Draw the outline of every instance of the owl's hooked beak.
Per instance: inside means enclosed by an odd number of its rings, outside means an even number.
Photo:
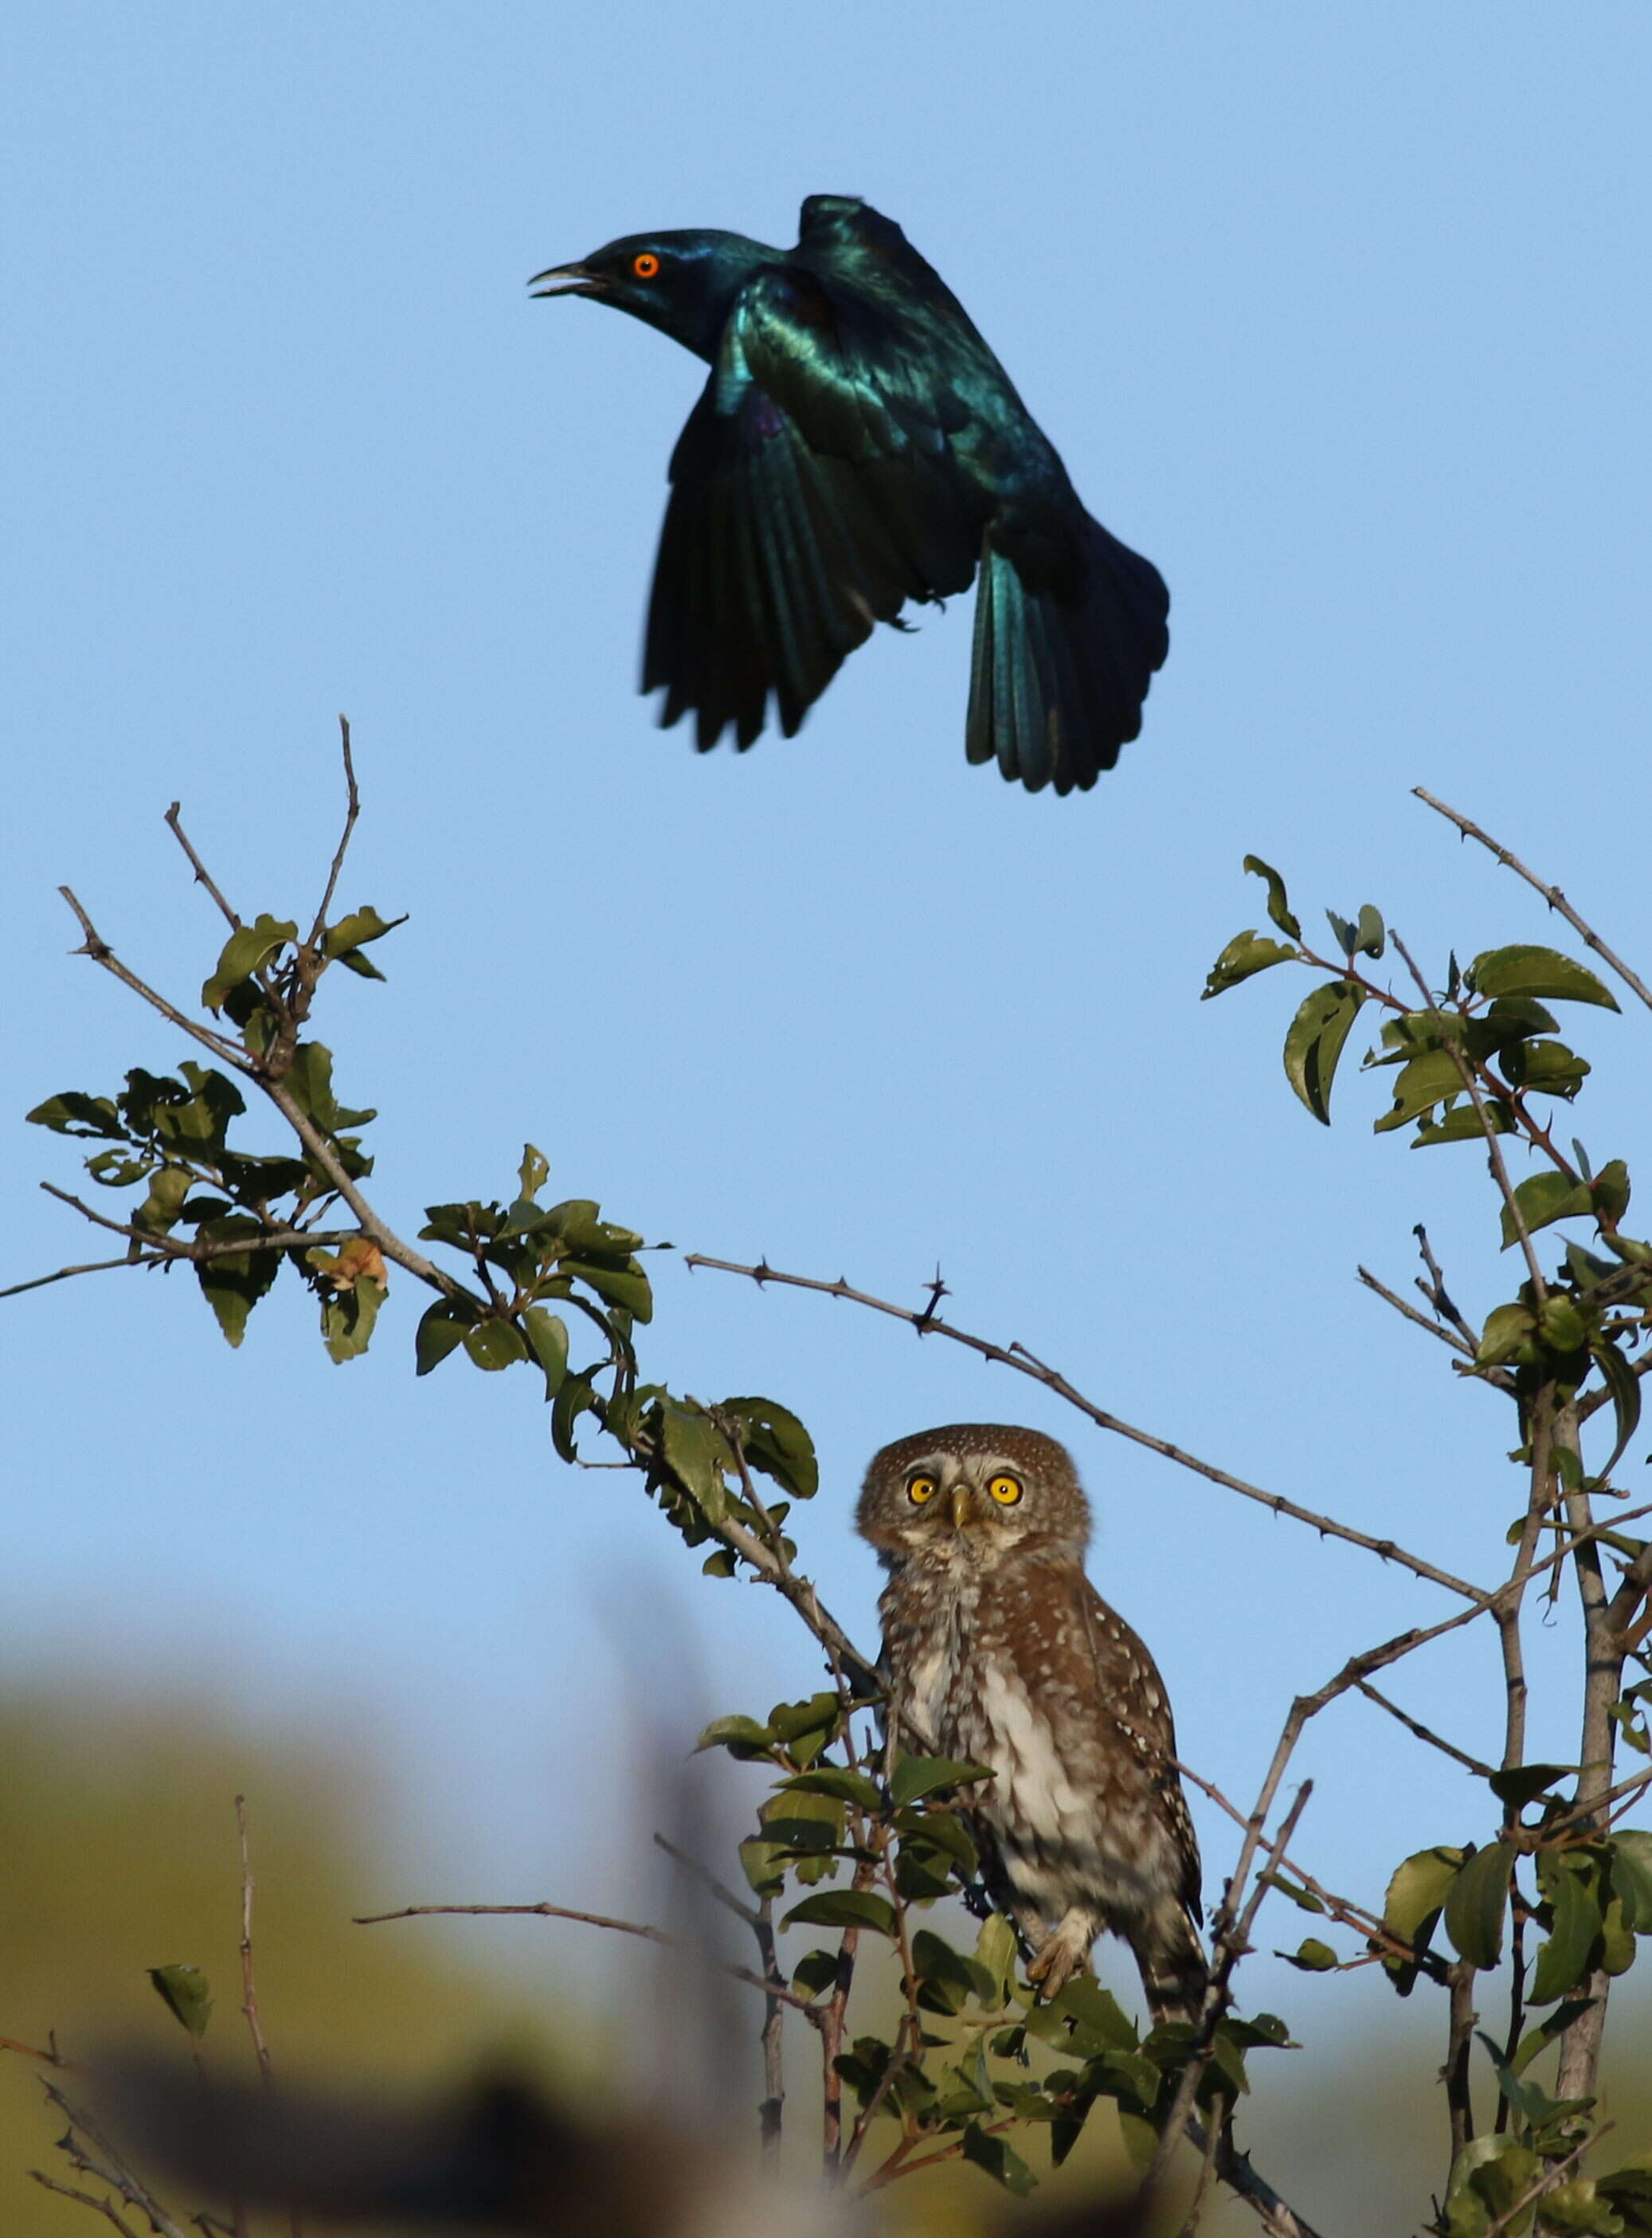
[[[975,1498],[969,1486],[961,1483],[952,1486],[949,1495],[949,1505],[951,1518],[955,1530],[962,1531],[975,1518]]]

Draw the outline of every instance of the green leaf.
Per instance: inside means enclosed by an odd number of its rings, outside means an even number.
[[[1336,980],[1314,989],[1301,1004],[1286,1035],[1283,1053],[1285,1068],[1294,1089],[1309,1111],[1323,1123],[1329,1125],[1329,1098],[1336,1069],[1350,1030],[1365,999],[1362,991],[1350,981]]]
[[[1014,1977],[1018,1956],[1014,1931],[1008,1921],[996,1912],[983,1923],[977,1937],[975,1957],[995,1983],[994,2003],[1001,2005],[1006,2003]]]
[[[727,1513],[728,1498],[724,1472],[733,1469],[733,1459],[726,1440],[704,1412],[669,1400],[662,1404],[660,1417],[664,1461],[708,1519],[715,1523]]]
[[[419,1322],[415,1340],[416,1374],[422,1376],[428,1374],[460,1344],[474,1321],[472,1310],[462,1301],[443,1298],[439,1299],[426,1310]]]
[[[1227,944],[1210,970],[1200,999],[1209,999],[1278,963],[1292,959],[1298,952],[1295,948],[1258,935],[1253,929],[1241,932]]]
[[[836,1799],[838,1803],[850,1804],[875,1817],[882,1815],[884,1800],[876,1783],[865,1774],[856,1770],[824,1765],[782,1781],[780,1792],[814,1794]]]
[[[521,1333],[510,1321],[488,1318],[465,1330],[461,1341],[469,1357],[477,1367],[487,1372],[497,1372],[530,1357],[528,1345]]]
[[[1616,1435],[1612,1451],[1597,1474],[1602,1482],[1609,1477],[1639,1425],[1642,1409],[1642,1381],[1613,1338],[1602,1333],[1590,1348],[1591,1355],[1613,1397]]]
[[[647,1277],[634,1264],[611,1267],[584,1260],[563,1258],[560,1271],[570,1279],[581,1281],[608,1302],[631,1314],[638,1322],[646,1324],[651,1318],[651,1289]]]
[[[1559,1041],[1545,1040],[1517,1044],[1504,1053],[1503,1069],[1512,1086],[1571,1099],[1591,1070],[1589,1063]]]
[[[724,1400],[718,1411],[733,1417],[739,1426],[742,1447],[750,1467],[769,1476],[793,1498],[812,1498],[818,1488],[819,1473],[814,1446],[809,1431],[796,1415],[770,1400],[756,1397],[738,1397]]]
[[[1354,953],[1365,953],[1376,960],[1382,956],[1385,944],[1385,928],[1380,913],[1371,904],[1361,906],[1354,932]]]
[[[1391,1109],[1374,1122],[1373,1132],[1395,1130],[1444,1099],[1467,1094],[1456,1056],[1449,1047],[1423,1052],[1408,1059],[1394,1083],[1394,1099]]]
[[[1268,889],[1267,911],[1271,921],[1292,941],[1300,941],[1300,924],[1290,910],[1285,884],[1280,874],[1258,857],[1248,853],[1244,858],[1242,870],[1264,878]]]
[[[214,973],[204,983],[201,997],[203,1007],[217,1012],[230,990],[261,970],[284,944],[297,942],[297,924],[289,920],[279,921],[262,912],[252,925],[237,928],[225,944]]]
[[[1478,1970],[1489,1970],[1497,1963],[1502,1948],[1503,1919],[1516,1852],[1510,1843],[1499,1840],[1475,1851],[1467,1858],[1455,1877],[1444,1904],[1444,1924],[1448,1937],[1460,1957]]]
[[[549,1162],[535,1145],[527,1142],[525,1146],[522,1162],[519,1169],[519,1195],[523,1199],[534,1202],[549,1175]]]
[[[1294,1954],[1281,1951],[1275,1954],[1301,1970],[1319,1971],[1333,1970],[1340,1962],[1335,1950],[1320,1940],[1310,1937],[1302,1942]]]
[[[1538,1332],[1546,1347],[1563,1354],[1576,1352],[1585,1345],[1588,1328],[1572,1300],[1551,1290],[1538,1310]]]
[[[1593,1215],[1594,1204],[1589,1186],[1562,1173],[1543,1171],[1517,1184],[1513,1196],[1529,1234],[1561,1219]],[[1507,1248],[1518,1240],[1518,1232],[1510,1208],[1505,1204],[1502,1211],[1503,1248]]]
[[[157,1233],[166,1233],[176,1223],[182,1210],[184,1201],[195,1182],[195,1175],[183,1166],[164,1165],[153,1174],[146,1199],[132,1215],[132,1225]]]
[[[1615,1010],[1620,1008],[1615,997],[1596,977],[1582,963],[1556,950],[1543,946],[1515,945],[1482,953],[1470,965],[1469,976],[1477,992],[1484,997],[1521,997],[1543,1000],[1569,1000],[1586,1003]]]
[[[358,953],[364,945],[380,938],[407,920],[405,916],[386,922],[371,904],[344,917],[325,932],[322,947],[327,960],[340,962],[360,975],[382,980],[385,975],[372,961]]]
[[[738,1760],[750,1760],[768,1756],[775,1740],[771,1729],[746,1716],[734,1715],[716,1719],[703,1729],[695,1745],[696,1752],[722,1745]]]
[[[790,1984],[796,1994],[809,1997],[817,1996],[835,1985],[840,1961],[838,1952],[817,1947],[804,1955],[793,1970]]]
[[[1495,1771],[1489,1776],[1488,1784],[1497,1798],[1518,1811],[1563,1778],[1576,1771],[1578,1766],[1539,1763]]]
[[[1536,1318],[1529,1308],[1517,1301],[1498,1307],[1487,1317],[1475,1355],[1476,1364],[1483,1367],[1503,1365],[1519,1359],[1527,1364],[1534,1355],[1533,1346],[1537,1328]]]
[[[207,1978],[199,1968],[188,1963],[175,1963],[146,1970],[150,1982],[175,2019],[192,2036],[199,2038],[205,2033],[214,2006]]]
[[[252,1308],[268,1293],[276,1278],[281,1261],[280,1253],[267,1251],[224,1254],[195,1263],[199,1286],[231,1347],[240,1347]],[[228,1214],[202,1222],[196,1232],[202,1241],[227,1241],[240,1236],[254,1238],[263,1233],[261,1222],[248,1215]]]
[[[371,1276],[362,1275],[347,1288],[323,1299],[321,1309],[322,1329],[327,1354],[336,1365],[362,1354],[368,1347],[378,1312],[386,1294],[384,1287]]]
[[[888,1899],[869,1890],[836,1890],[811,1896],[789,1911],[780,1923],[783,1929],[804,1923],[846,1929],[862,1927],[893,1939],[898,1935],[895,1910]]]
[[[42,1125],[61,1134],[88,1139],[126,1140],[126,1130],[117,1116],[115,1103],[109,1098],[95,1098],[82,1092],[69,1091],[42,1102],[26,1115],[26,1122]]]
[[[1602,1927],[1602,1910],[1597,1894],[1585,1875],[1568,1869],[1563,1860],[1556,1858],[1547,1871],[1540,1869],[1540,1879],[1553,1910],[1550,1937],[1539,1950],[1529,1994],[1533,2004],[1549,2003],[1577,1988],[1588,1974],[1589,1956]]]
[[[1385,1897],[1384,1924],[1393,1936],[1414,1946],[1419,1954],[1427,1950],[1443,1906],[1460,1869],[1464,1855],[1460,1849],[1441,1846],[1412,1854],[1403,1862],[1391,1878]],[[1388,1954],[1382,1961],[1400,1996],[1409,1996],[1417,1976],[1417,1964]]]
[[[1437,1122],[1422,1117],[1411,1148],[1431,1147],[1461,1141],[1484,1141],[1488,1136],[1512,1133],[1516,1123],[1510,1106],[1502,1098],[1487,1096],[1479,1109],[1467,1099],[1444,1113]]]
[[[1609,1162],[1589,1182],[1593,1208],[1604,1224],[1614,1226],[1622,1220],[1629,1207],[1631,1193],[1629,1174],[1624,1160],[1616,1159]]]
[[[964,1761],[903,1755],[897,1758],[890,1779],[890,1793],[896,1805],[909,1804],[941,1790],[956,1787],[994,1777],[990,1768]]]
[[[564,1461],[572,1461],[578,1455],[573,1432],[578,1420],[585,1412],[596,1413],[595,1394],[588,1374],[571,1374],[565,1377],[553,1403],[552,1427],[553,1447]]]
[[[1622,1904],[1624,1925],[1635,1934],[1652,1935],[1652,1832],[1640,1830],[1621,1830],[1611,1838],[1611,1887]]]
[[[982,2130],[977,2122],[970,2121],[962,2130],[961,2158],[982,2168],[1013,2195],[1026,2196],[1036,2188],[1036,2180],[1031,2169],[1002,2136]]]
[[[1264,1884],[1277,1890],[1299,1909],[1312,1914],[1323,1915],[1326,1908],[1321,1900],[1305,1889],[1296,1885],[1276,1870],[1270,1869],[1260,1875],[1259,1878]]]
[[[554,1399],[566,1374],[569,1344],[568,1330],[564,1321],[542,1307],[531,1306],[523,1309],[520,1318],[532,1351],[545,1378],[547,1399]]]

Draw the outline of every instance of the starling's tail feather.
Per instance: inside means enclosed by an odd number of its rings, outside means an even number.
[[[1053,781],[1057,793],[1089,787],[1140,730],[1142,705],[1153,676],[1167,654],[1167,593],[1156,568],[1086,516],[1079,579],[1030,590],[1018,564],[995,546],[990,529],[982,545],[966,752],[972,763],[997,758],[1003,775],[1036,791]]]

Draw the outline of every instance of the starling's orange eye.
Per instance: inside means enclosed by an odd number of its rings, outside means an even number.
[[[1023,1496],[1023,1487],[1021,1480],[1013,1474],[999,1473],[991,1480],[988,1489],[994,1501],[1007,1506],[1018,1503]]]
[[[907,1489],[909,1499],[915,1504],[922,1504],[932,1498],[938,1487],[936,1480],[933,1475],[920,1473],[909,1479]]]
[[[660,269],[660,258],[652,251],[642,251],[634,255],[631,261],[631,268],[634,277],[646,281],[657,276]]]

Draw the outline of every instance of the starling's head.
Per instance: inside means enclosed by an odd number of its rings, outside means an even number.
[[[744,237],[726,232],[690,229],[629,236],[614,241],[580,261],[540,273],[529,283],[536,295],[585,295],[610,304],[657,327],[710,362],[713,359],[737,292],[760,268],[783,261],[781,253]]]

